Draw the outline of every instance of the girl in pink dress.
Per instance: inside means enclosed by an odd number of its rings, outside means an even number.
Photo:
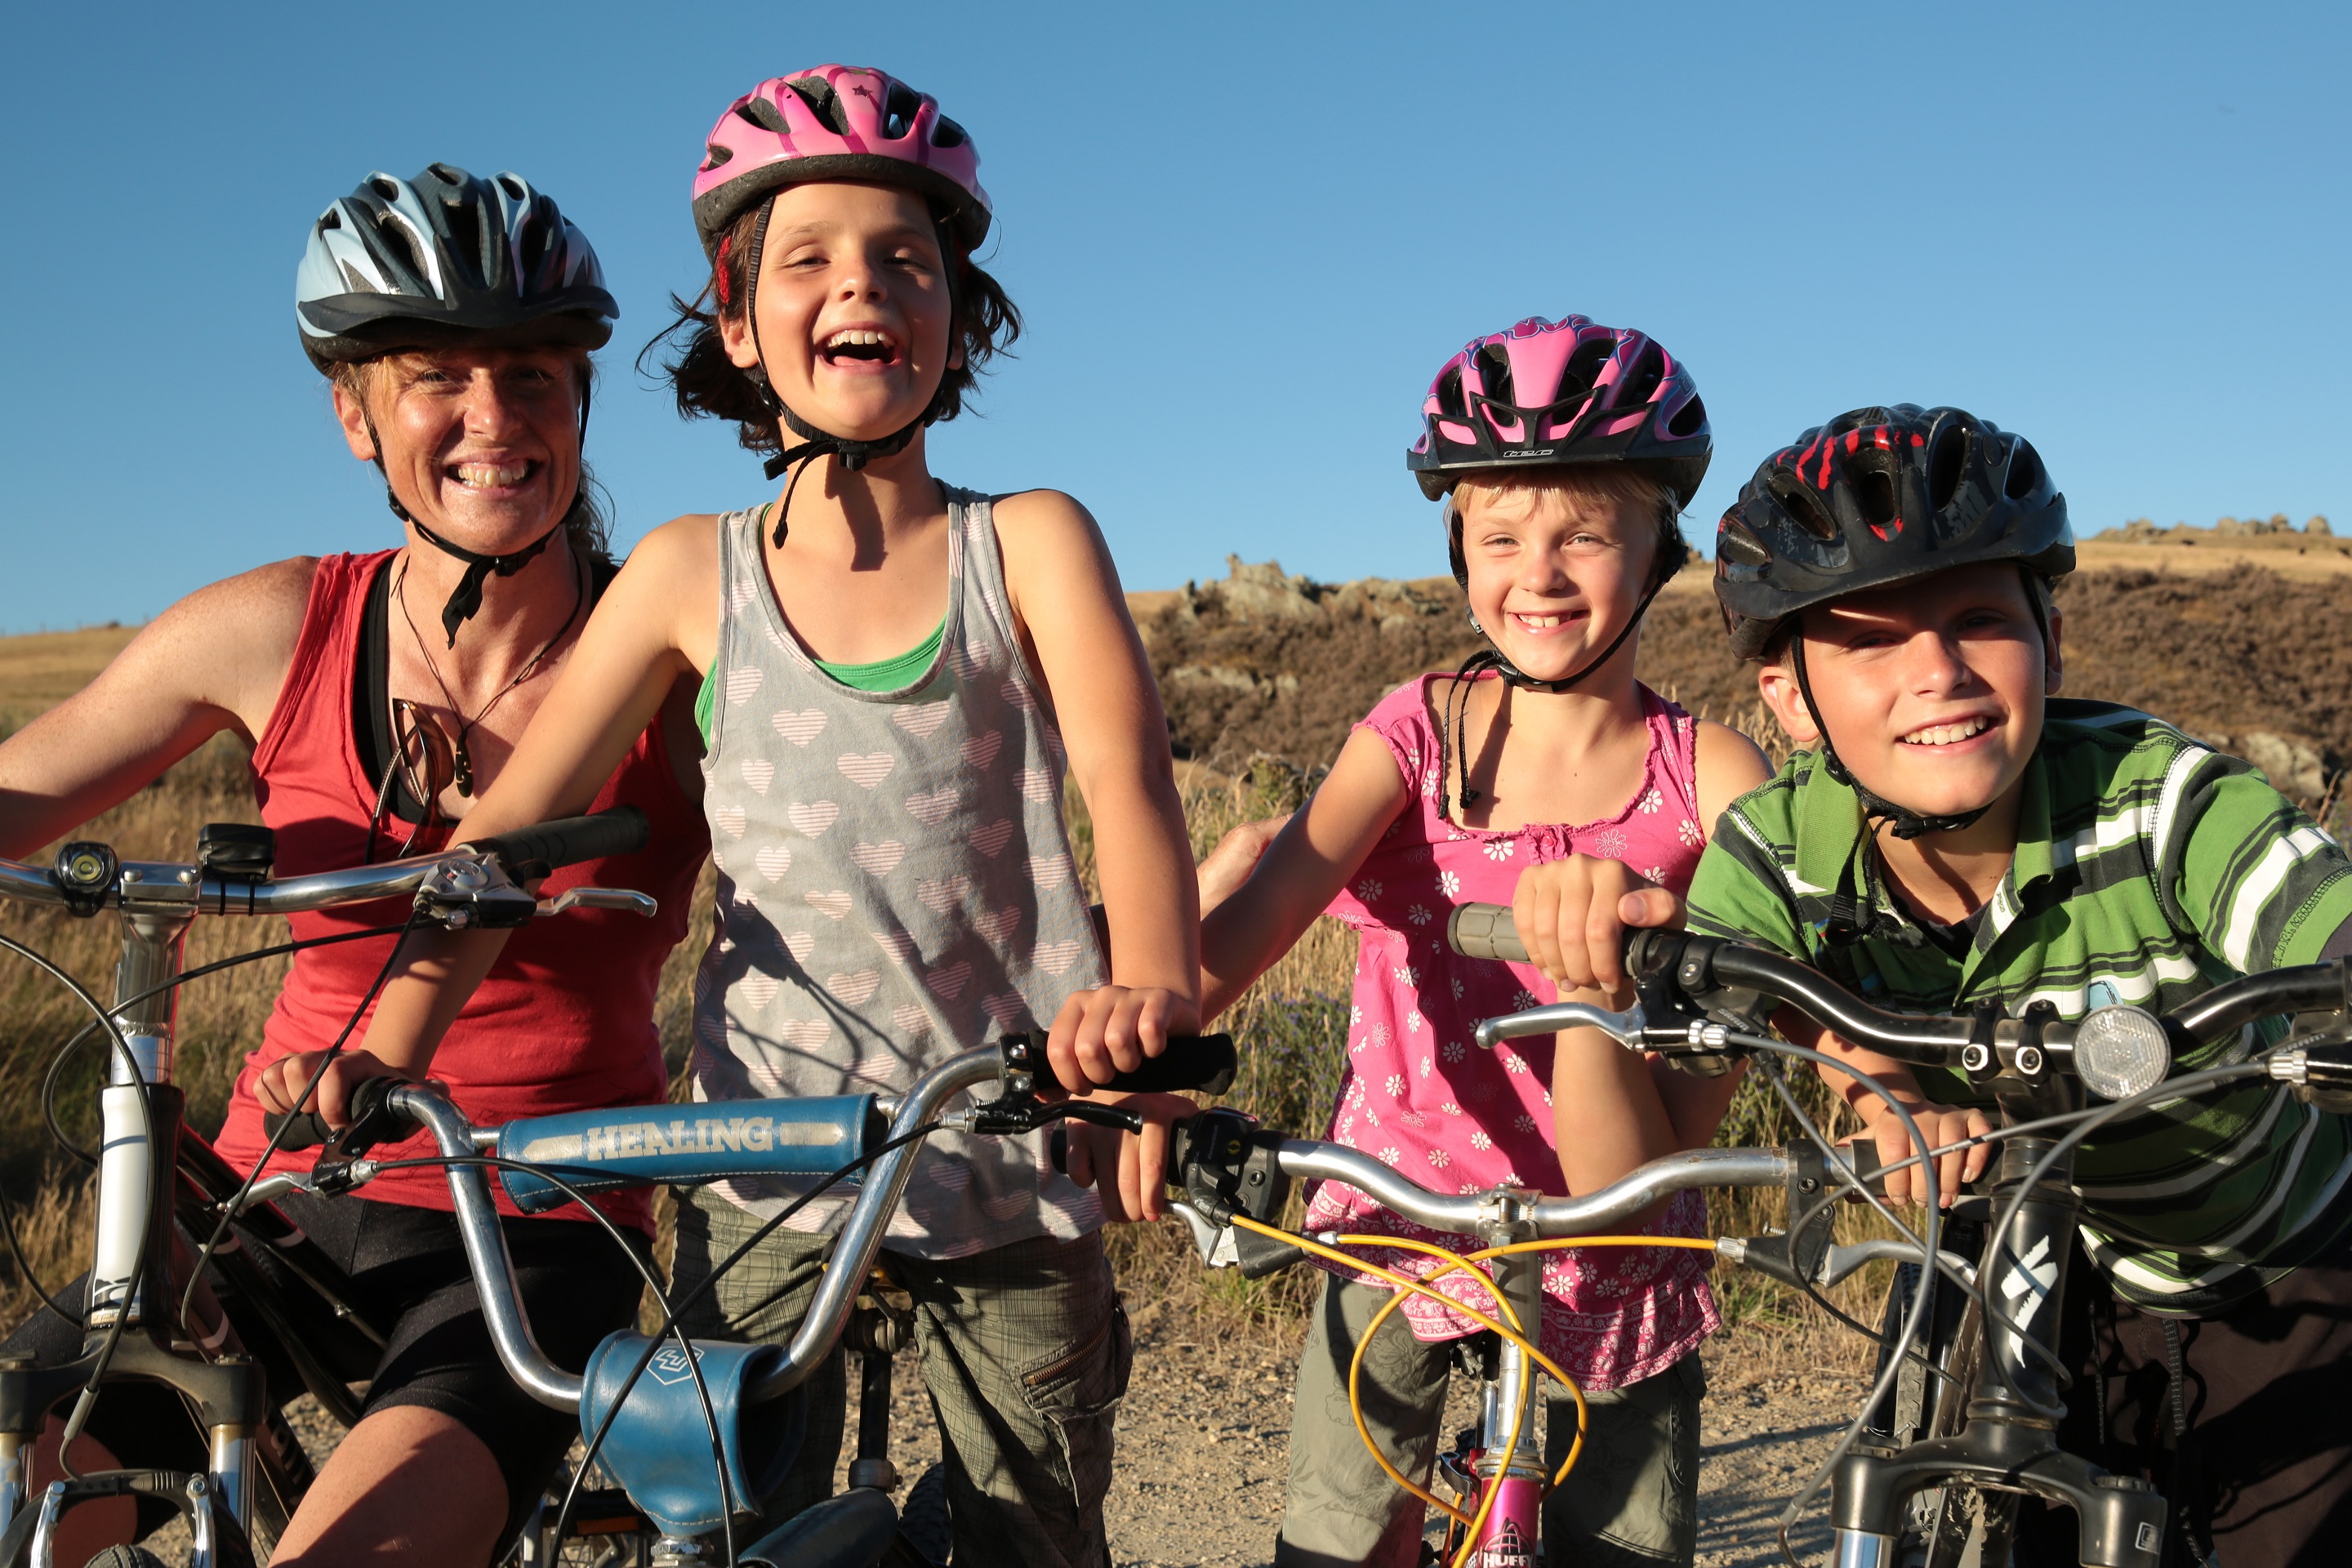
[[[1513,1184],[1559,1195],[1591,1192],[1652,1159],[1709,1142],[1737,1080],[1677,1075],[1589,1029],[1480,1050],[1471,1037],[1478,1020],[1563,998],[1627,1005],[1623,929],[1675,923],[1709,826],[1728,803],[1769,777],[1762,755],[1738,732],[1694,719],[1634,679],[1640,616],[1685,557],[1676,520],[1704,475],[1711,442],[1689,374],[1646,336],[1570,319],[1529,321],[1474,342],[1444,365],[1423,403],[1424,435],[1408,457],[1431,500],[1444,499],[1452,563],[1491,647],[1454,677],[1423,676],[1388,696],[1358,725],[1314,799],[1276,837],[1248,880],[1203,922],[1204,1011],[1222,1008],[1327,911],[1360,931],[1346,1072],[1328,1137],[1380,1158],[1424,1188],[1465,1194]],[[1718,1324],[1699,1254],[1618,1247],[1549,1254],[1539,1343],[1584,1389],[1591,1414],[1586,1457],[1544,1505],[1549,1562],[1690,1562],[1695,1550],[1699,1342]],[[1347,1373],[1355,1342],[1390,1288],[1337,1268],[1327,1277],[1298,1376],[1287,1505],[1276,1563],[1410,1565],[1417,1560],[1423,1509],[1381,1475],[1348,1420]],[[1425,1483],[1433,1458],[1453,1344],[1476,1325],[1424,1297],[1408,1299],[1409,1337],[1386,1331],[1367,1355],[1363,1405],[1370,1428],[1400,1467]],[[1509,902],[1534,963],[1510,965],[1455,957],[1443,941],[1451,909],[1465,901]],[[1467,1250],[1475,1239],[1426,1232],[1337,1182],[1311,1192],[1306,1228],[1399,1235]],[[1700,1235],[1704,1200],[1685,1193],[1643,1217],[1649,1234]],[[1556,1467],[1576,1428],[1573,1403],[1551,1404],[1548,1447]],[[1489,1293],[1457,1275],[1440,1289],[1490,1313]],[[1402,1250],[1377,1261],[1419,1277],[1438,1262]]]

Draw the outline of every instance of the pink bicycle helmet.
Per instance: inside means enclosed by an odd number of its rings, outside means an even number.
[[[1408,453],[1408,464],[1431,500],[1448,495],[1465,475],[1479,469],[1520,465],[1622,461],[1650,464],[1687,507],[1706,472],[1713,445],[1704,405],[1687,369],[1644,333],[1599,325],[1572,314],[1555,323],[1537,316],[1470,342],[1440,368],[1421,405],[1424,432]]]
[[[765,80],[730,105],[712,129],[693,186],[693,211],[706,254],[715,258],[721,235],[753,203],[787,185],[815,181],[849,180],[902,185],[940,204],[957,237],[968,250],[978,246],[991,224],[991,203],[978,178],[979,153],[963,128],[940,112],[938,100],[872,68],[826,65]]]

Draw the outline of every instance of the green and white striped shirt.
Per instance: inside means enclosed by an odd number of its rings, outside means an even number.
[[[2040,748],[2025,773],[2013,863],[1962,957],[1936,945],[1883,883],[1857,797],[1800,751],[1774,779],[1732,805],[1705,853],[1689,894],[1691,930],[1755,942],[1811,964],[1891,1011],[1961,1014],[1991,998],[2011,1016],[2043,999],[2068,1020],[2117,1001],[2167,1012],[2236,974],[2313,962],[2352,913],[2352,860],[2246,763],[2216,752],[2149,715],[2103,702],[2053,700]],[[2352,1220],[2352,1120],[2297,1102],[2284,1086],[2254,1081],[2164,1104],[2105,1127],[2081,1146],[2077,1169],[2086,1247],[2126,1300],[2161,1313],[2209,1313],[2254,1292],[2331,1244]],[[1854,891],[1877,911],[1869,935],[1843,947],[1824,940],[1833,898]],[[1984,1102],[1960,1073],[1920,1068],[1922,1091],[1944,1103]],[[2241,1059],[2259,1043],[2252,1030],[2178,1061],[2179,1073]]]

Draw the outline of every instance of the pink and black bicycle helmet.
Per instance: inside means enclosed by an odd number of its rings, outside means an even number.
[[[905,186],[937,203],[966,250],[976,247],[991,226],[990,198],[978,181],[978,152],[961,125],[941,114],[937,100],[876,69],[826,65],[764,80],[729,107],[712,129],[693,186],[693,212],[706,254],[715,258],[724,231],[754,202],[791,184],[818,181],[863,181]]]
[[[1708,467],[1713,444],[1703,402],[1686,368],[1644,332],[1602,327],[1578,314],[1553,322],[1535,316],[1470,342],[1443,365],[1423,397],[1422,437],[1408,452],[1408,464],[1431,500],[1445,497],[1465,476],[1484,469],[1521,465],[1637,461],[1652,468],[1686,507],[1694,498]]]

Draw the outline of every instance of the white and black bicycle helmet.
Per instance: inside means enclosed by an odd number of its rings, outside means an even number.
[[[607,342],[619,312],[591,244],[549,198],[510,171],[485,180],[447,163],[435,163],[406,182],[377,172],[323,212],[312,227],[297,278],[297,318],[303,349],[323,374],[332,365],[457,338],[485,346],[558,344],[593,350]]]

